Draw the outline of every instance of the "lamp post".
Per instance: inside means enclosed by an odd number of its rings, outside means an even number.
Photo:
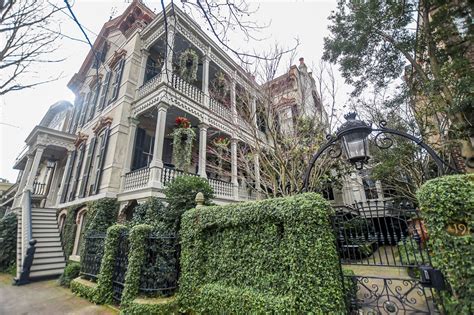
[[[396,135],[410,140],[424,149],[433,159],[437,166],[439,175],[443,175],[447,172],[459,173],[442,159],[436,152],[421,139],[399,130],[391,129],[386,127],[386,121],[381,121],[378,127],[374,128],[369,123],[356,119],[357,113],[351,112],[343,116],[347,121],[339,127],[335,135],[327,135],[327,140],[313,156],[305,172],[303,190],[307,192],[311,173],[318,158],[327,151],[330,157],[335,158],[339,158],[343,153],[347,161],[354,165],[357,170],[362,170],[365,163],[366,165],[370,158],[369,145],[369,135],[374,134],[373,141],[376,146],[382,149],[388,149],[393,145],[393,141],[388,135]]]

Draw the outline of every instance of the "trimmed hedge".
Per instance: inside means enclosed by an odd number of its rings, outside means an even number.
[[[332,210],[328,202],[318,194],[309,193],[296,196],[222,206],[205,207],[188,211],[183,215],[181,234],[181,253],[180,306],[185,310],[201,313],[309,313],[340,314],[345,313],[345,297],[342,287],[339,262],[330,217]]]
[[[97,290],[97,284],[93,282],[84,279],[78,278],[75,279],[70,282],[70,288],[73,293],[90,301],[91,302],[96,302]]]
[[[3,239],[0,243],[0,271],[8,271],[11,267],[15,265],[16,261],[17,237],[17,228],[18,222],[16,214],[12,212],[0,219],[0,239]]]
[[[175,297],[169,297],[167,298],[154,298],[136,299],[130,302],[129,305],[121,310],[121,314],[132,315],[164,315],[173,314],[171,315],[179,314],[178,309],[178,305]]]
[[[113,291],[112,287],[113,283],[113,275],[114,261],[115,261],[118,249],[119,238],[121,234],[127,232],[127,227],[123,225],[114,225],[108,228],[105,243],[105,247],[97,283],[97,292],[94,298],[94,302],[100,304],[107,303],[111,303],[113,299]]]
[[[80,270],[81,266],[80,263],[74,262],[69,262],[65,268],[63,272],[58,281],[60,286],[69,287],[72,280],[80,276]]]
[[[452,290],[452,296],[443,292],[447,314],[472,314],[474,307],[474,239],[473,235],[474,229],[474,175],[456,175],[437,178],[429,181],[422,186],[416,194],[420,204],[422,216],[425,221],[429,236],[428,244],[431,250],[433,266],[441,270],[445,276]],[[464,222],[471,232],[464,236],[453,236],[447,232],[448,225],[457,222]]]
[[[144,261],[146,258],[146,239],[152,231],[153,227],[149,225],[138,225],[133,227],[129,236],[130,248],[128,260],[127,272],[125,278],[125,284],[122,296],[121,305],[126,306],[134,299],[138,296],[139,290],[141,272]]]
[[[145,202],[136,206],[134,210],[132,219],[129,223],[128,226],[132,227],[145,224],[152,226],[153,230],[160,233],[169,233],[173,226],[169,224],[168,220],[166,220],[167,216],[167,208],[159,198],[153,197],[149,197]]]
[[[64,225],[64,229],[62,235],[62,241],[65,258],[66,256],[67,260],[71,254],[72,256],[73,249],[74,247],[75,235],[77,227],[76,221],[76,217],[78,210],[82,208],[84,204],[72,206],[67,209],[67,212]],[[59,209],[58,212],[59,214]]]

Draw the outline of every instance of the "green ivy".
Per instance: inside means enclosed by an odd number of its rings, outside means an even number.
[[[208,181],[200,177],[192,176],[179,176],[172,181],[165,189],[164,192],[168,206],[168,213],[167,217],[170,222],[175,225],[176,232],[179,228],[179,222],[182,214],[186,211],[196,207],[196,203],[195,199],[198,192],[201,192],[204,196],[204,205],[211,205],[211,202],[214,197],[214,193],[212,188],[209,184]]]
[[[156,298],[136,299],[130,302],[128,306],[121,309],[121,314],[128,315],[166,315],[170,314],[172,315],[179,314],[178,309],[178,305],[175,297],[171,297],[169,298]]]
[[[17,235],[17,217],[15,213],[11,212],[0,219],[0,239],[3,239],[0,242],[0,271],[7,271],[11,266],[15,265],[16,261]]]
[[[75,279],[70,282],[70,288],[73,293],[88,300],[92,302],[95,302],[97,293],[97,284],[94,283],[84,279],[78,278]]]
[[[452,290],[452,295],[445,294],[445,306],[448,314],[471,314],[474,309],[474,219],[474,175],[458,175],[441,177],[429,181],[421,187],[417,194],[421,208],[422,216],[425,221],[429,236],[428,244],[431,250],[433,266],[440,269],[445,276]],[[471,231],[464,236],[455,236],[447,233],[447,227],[454,222],[464,222]]]
[[[127,232],[127,227],[123,225],[114,225],[108,228],[105,243],[105,247],[97,283],[97,292],[94,299],[95,303],[112,303],[113,288],[112,290],[113,278],[113,274],[114,262],[116,258],[118,247],[119,238],[121,234]]]
[[[64,253],[65,257],[68,258],[71,256],[73,251],[76,231],[77,227],[76,222],[76,217],[78,210],[82,208],[85,204],[80,204],[82,205],[77,205],[69,207],[67,211],[64,227],[62,234],[61,233]]]
[[[182,309],[199,313],[272,313],[310,313],[341,314],[345,312],[345,298],[341,282],[339,261],[333,232],[330,221],[331,207],[320,195],[309,193],[285,198],[270,199],[261,201],[199,208],[187,211],[182,217],[181,240],[181,271],[179,298]],[[243,297],[249,303],[242,303]]]
[[[138,225],[132,228],[129,237],[130,250],[129,253],[127,270],[125,278],[125,284],[122,296],[121,305],[126,306],[134,299],[138,296],[139,290],[141,270],[146,256],[146,239],[153,230],[152,226],[143,224],[145,225]]]
[[[84,234],[84,241],[80,250],[81,257],[87,242],[86,236],[91,232],[98,233],[102,232],[105,233],[109,227],[117,221],[118,211],[118,204],[116,199],[110,198],[103,198],[98,200],[87,203],[87,220],[85,221]]]
[[[144,224],[152,226],[154,231],[161,233],[169,233],[173,227],[167,219],[168,215],[168,209],[159,198],[155,197],[151,197],[146,200],[148,201],[136,206],[134,210],[132,220],[127,224],[131,227]]]
[[[65,268],[62,275],[60,277],[58,281],[60,286],[69,287],[72,280],[78,277],[80,273],[80,267],[81,269],[80,263],[74,262],[69,262]]]
[[[173,139],[173,153],[172,159],[177,169],[187,171],[187,170],[191,163],[193,142],[195,138],[195,134],[194,130],[190,128],[175,128],[172,133]]]

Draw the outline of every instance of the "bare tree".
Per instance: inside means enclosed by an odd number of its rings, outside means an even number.
[[[49,54],[53,52],[56,48],[55,42],[62,36],[54,17],[54,14],[61,9],[42,0],[0,0],[0,95],[28,88],[55,80],[55,78],[46,79],[35,78],[34,65],[41,64],[47,65],[48,63],[62,61],[50,58]]]

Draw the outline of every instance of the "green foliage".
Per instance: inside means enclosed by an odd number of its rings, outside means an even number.
[[[121,309],[121,314],[128,315],[164,315],[173,314],[171,315],[179,314],[178,309],[178,305],[175,297],[168,298],[164,298],[142,299],[136,299],[130,302],[128,306]]]
[[[11,212],[0,219],[0,239],[3,239],[0,243],[0,271],[7,271],[11,266],[15,265],[16,261],[17,234],[17,217],[15,213]]]
[[[70,283],[70,288],[73,293],[90,301],[91,302],[96,302],[97,290],[97,286],[95,283],[79,278],[75,278],[77,279],[73,279]]]
[[[172,232],[174,227],[174,221],[169,216],[169,212],[166,206],[162,202],[159,198],[154,197],[150,197],[147,201],[142,204],[136,206],[134,210],[132,219],[129,224],[130,227],[146,224],[152,226],[154,231],[161,233],[167,234]]]
[[[199,60],[198,55],[194,49],[189,48],[183,51],[179,57],[179,71],[180,77],[188,82],[192,83],[192,82],[196,81],[197,77],[198,66]]]
[[[105,198],[94,201],[87,204],[87,219],[85,222],[84,232],[84,236],[86,236],[92,232],[101,232],[105,233],[109,227],[117,221],[118,209],[118,204],[116,199],[108,198]],[[82,242],[82,247],[80,251],[81,257],[87,241]]]
[[[74,262],[69,262],[65,268],[63,272],[58,281],[60,286],[67,287],[69,287],[72,280],[78,277],[80,273],[80,267],[81,269],[80,263]]]
[[[128,260],[127,272],[125,278],[125,285],[122,297],[121,304],[126,306],[134,299],[138,296],[139,290],[141,272],[144,261],[146,258],[146,239],[153,230],[153,226],[142,224],[144,225],[138,225],[132,228],[129,238],[130,245],[130,250]]]
[[[192,151],[193,144],[195,137],[195,133],[193,129],[189,128],[175,128],[172,133],[173,139],[173,153],[172,159],[177,169],[187,171],[191,163]]]
[[[202,313],[266,313],[270,310],[280,313],[344,313],[344,295],[339,274],[339,261],[335,246],[334,236],[330,221],[332,210],[327,201],[317,194],[309,193],[303,195],[222,206],[213,206],[190,210],[183,215],[181,232],[181,255],[180,304],[184,309]]]
[[[196,205],[195,199],[198,192],[204,193],[204,205],[211,205],[211,201],[214,197],[214,193],[212,188],[206,180],[200,177],[192,176],[180,176],[176,178],[165,188],[164,193],[169,206],[167,218],[171,222],[177,226],[179,226],[179,220],[184,212],[195,207]]]
[[[357,302],[357,280],[353,277],[355,277],[355,274],[353,270],[347,269],[343,269],[344,283],[344,288],[346,295],[346,305],[353,305],[356,300]]]
[[[115,261],[118,249],[119,238],[121,234],[127,232],[127,227],[120,225],[114,225],[108,228],[106,237],[105,244],[104,254],[102,259],[97,285],[97,292],[94,299],[95,303],[112,303],[112,290],[114,261]]]
[[[441,177],[429,181],[421,187],[417,195],[420,203],[422,215],[425,221],[429,237],[428,244],[431,250],[433,266],[440,269],[444,274],[452,289],[452,295],[445,300],[445,306],[449,314],[471,314],[474,309],[474,238],[473,234],[474,228],[474,175],[458,175]],[[470,232],[463,236],[455,236],[447,233],[447,227],[455,222],[466,224]]]
[[[77,227],[76,220],[76,216],[79,209],[83,207],[83,203],[82,205],[78,205],[72,206],[67,209],[67,212],[62,235],[62,241],[65,258],[69,258],[71,256],[73,251],[76,231]]]

